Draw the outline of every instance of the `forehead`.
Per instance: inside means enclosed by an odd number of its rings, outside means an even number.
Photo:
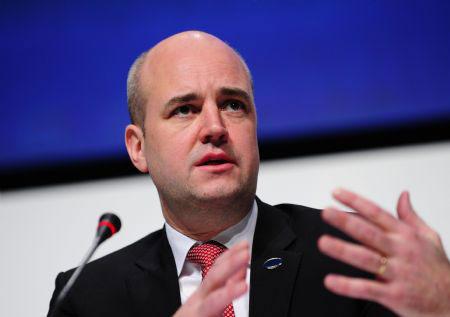
[[[223,43],[195,43],[177,43],[156,48],[155,50],[150,51],[144,64],[141,79],[143,92],[153,102],[163,102],[175,95],[194,92],[201,95],[209,94],[213,92],[217,92],[224,87],[232,87],[239,88],[248,92],[251,96],[251,85],[249,75],[241,60],[234,51]]]

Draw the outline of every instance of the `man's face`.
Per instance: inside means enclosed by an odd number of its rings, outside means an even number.
[[[143,144],[147,166],[163,202],[172,200],[183,201],[193,199],[204,201],[214,201],[234,197],[238,197],[244,193],[255,193],[259,163],[259,157],[256,132],[256,116],[250,79],[238,57],[227,47],[214,45],[210,48],[198,47],[163,49],[155,53],[150,62],[144,66],[142,77],[142,90],[147,97],[146,114],[144,125],[145,135]]]

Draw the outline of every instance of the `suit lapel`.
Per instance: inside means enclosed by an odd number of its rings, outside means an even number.
[[[127,281],[127,285],[133,311],[133,316],[170,316],[174,314],[181,304],[181,303],[176,265],[164,230],[162,230],[159,237],[156,242],[149,244],[149,248],[147,252],[135,262],[135,266]]]
[[[262,202],[257,198],[258,208],[258,216],[253,243],[252,256],[250,286],[250,299],[249,316],[253,317],[272,316],[287,316],[289,311],[290,303],[294,285],[296,280],[301,258],[301,252],[288,249],[296,239],[296,234],[290,229],[287,216],[283,214],[275,208]],[[273,269],[267,269],[264,265],[265,261],[271,258],[282,258],[282,265]]]

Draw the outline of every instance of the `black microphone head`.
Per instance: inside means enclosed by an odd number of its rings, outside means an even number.
[[[100,217],[99,222],[97,229],[97,236],[100,237],[100,243],[104,241],[109,238],[120,230],[121,226],[121,222],[118,216],[112,213],[105,213]]]

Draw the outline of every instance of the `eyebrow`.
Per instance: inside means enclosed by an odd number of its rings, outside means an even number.
[[[202,98],[196,93],[187,93],[187,94],[176,96],[172,98],[165,104],[164,108],[171,108],[171,107],[176,105],[193,101]],[[245,91],[239,88],[231,87],[223,87],[219,90],[221,95],[239,97],[243,99],[248,103],[252,103],[252,99],[249,94]]]
[[[199,99],[199,95],[195,93],[188,93],[188,94],[177,96],[176,96],[172,98],[165,104],[165,108],[170,108],[170,107],[178,104],[183,103],[189,102],[194,100]]]
[[[239,97],[243,99],[248,103],[252,103],[252,99],[249,94],[245,91],[239,88],[229,87],[224,87],[220,89],[220,93],[223,95],[228,96],[232,96]]]

